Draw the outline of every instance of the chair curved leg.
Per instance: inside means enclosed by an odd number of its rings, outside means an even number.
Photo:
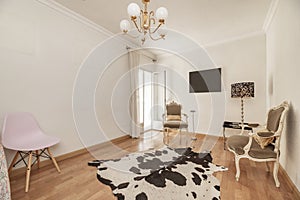
[[[240,157],[235,156],[235,160],[236,170],[236,181],[239,181],[240,173],[240,169],[239,165]]]
[[[278,177],[279,162],[277,160],[274,164],[273,175],[276,187],[280,187],[280,183]]]
[[[48,153],[52,161],[56,168],[59,173],[61,172],[59,167],[55,159],[52,155],[48,147],[47,149]]]
[[[32,157],[32,153],[30,150],[29,155],[27,166],[26,180],[25,191],[26,192],[28,192],[29,188],[30,177],[31,169]]]

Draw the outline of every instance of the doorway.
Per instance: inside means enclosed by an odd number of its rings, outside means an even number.
[[[144,69],[139,69],[139,92],[138,90],[139,100],[138,102],[139,106],[139,122],[143,128],[142,133],[154,130],[162,130],[162,115],[165,111],[166,93],[166,71],[154,72],[148,71]]]

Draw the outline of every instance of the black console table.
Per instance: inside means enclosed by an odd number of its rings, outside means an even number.
[[[242,123],[240,122],[236,122],[224,121],[223,126],[223,134],[224,150],[227,148],[225,148],[226,144],[226,139],[225,130],[226,128],[237,129],[242,129]],[[253,132],[253,128],[257,127],[260,125],[257,123],[244,123],[244,130],[246,130],[252,132]]]

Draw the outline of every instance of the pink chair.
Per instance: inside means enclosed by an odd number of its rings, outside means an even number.
[[[5,148],[17,151],[10,166],[9,167],[8,172],[10,173],[13,167],[15,167],[19,162],[23,161],[27,167],[26,180],[25,192],[28,192],[29,186],[31,168],[36,162],[39,169],[40,161],[40,157],[48,158],[51,159],[56,168],[59,173],[60,171],[59,167],[55,159],[50,152],[49,147],[50,147],[58,143],[61,140],[52,136],[45,135],[43,131],[40,128],[37,122],[33,116],[29,113],[21,112],[16,113],[10,113],[5,116],[4,121],[2,135],[2,143]],[[28,157],[28,163],[26,163],[25,158]],[[36,158],[34,162],[32,162],[32,157]],[[18,155],[20,155],[20,159],[17,161]]]

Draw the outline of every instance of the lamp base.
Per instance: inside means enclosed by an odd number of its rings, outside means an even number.
[[[241,98],[241,120],[242,126],[244,123],[244,101],[242,96]]]
[[[241,98],[241,125],[242,127],[240,135],[242,135],[244,131],[244,101],[242,96]]]

